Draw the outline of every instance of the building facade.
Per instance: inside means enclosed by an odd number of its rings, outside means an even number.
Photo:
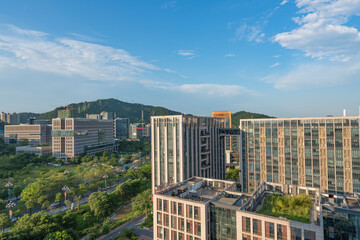
[[[4,130],[4,139],[6,144],[16,144],[20,143],[21,140],[27,141],[29,145],[42,145],[51,144],[51,125],[43,124],[22,124],[18,125],[5,125]]]
[[[48,145],[50,146],[24,146],[16,147],[16,154],[20,154],[27,153],[34,154],[39,156],[44,155],[51,155],[52,151],[52,146]]]
[[[226,164],[227,168],[239,168],[240,166],[240,136],[229,136],[225,137],[225,144]],[[232,121],[232,115],[231,111],[213,111],[212,113],[212,117],[216,117],[225,118],[225,128],[229,128],[229,129],[233,128]]]
[[[89,154],[93,154],[105,151],[112,152],[116,150],[113,143],[114,129],[112,120],[103,120],[79,118],[67,118],[65,119],[57,118],[52,120],[52,148],[53,156],[57,158],[70,158],[84,153]]]
[[[116,118],[114,121],[114,136],[115,138],[120,140],[123,139],[128,139],[129,137],[129,131],[130,119],[128,118]]]
[[[185,116],[180,115],[176,116],[169,116],[151,117],[151,141],[152,177],[152,185],[153,191],[160,189],[168,185],[183,181],[191,177],[196,176],[208,177],[220,179],[225,179],[225,161],[224,138],[219,136],[218,129],[225,127],[225,119],[221,118],[201,117]]]
[[[129,138],[133,140],[138,140],[142,139],[143,136],[144,126],[146,124],[142,123],[133,123],[129,125]]]
[[[16,113],[7,113],[1,112],[0,115],[0,121],[5,123],[8,124],[12,125],[16,125],[20,124],[20,115]]]
[[[360,171],[359,138],[359,116],[354,117],[333,117],[309,118],[252,119],[240,120],[240,125],[242,137],[242,145],[241,152],[242,162],[241,167],[243,191],[252,192],[264,181],[278,183],[320,188],[322,192],[330,191],[340,193],[347,193],[360,192]]]
[[[321,207],[319,200],[319,190],[313,189],[314,197],[312,201],[314,210],[309,210],[309,223],[305,223],[289,220],[285,218],[279,218],[256,213],[252,208],[256,208],[263,202],[260,200],[270,193],[277,194],[288,194],[289,190],[293,189],[291,195],[296,195],[302,193],[302,191],[309,192],[310,191],[307,187],[299,188],[295,186],[283,185],[271,185],[271,183],[263,183],[253,195],[246,194],[236,191],[236,183],[231,181],[195,177],[173,185],[163,189],[153,195],[153,207],[154,239],[158,240],[162,239],[167,240],[173,239],[180,240],[257,240],[265,239],[268,240],[272,239],[285,240],[324,240]]]

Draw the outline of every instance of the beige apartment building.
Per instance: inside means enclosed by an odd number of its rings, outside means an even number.
[[[255,119],[240,120],[240,125],[242,137],[242,147],[241,151],[242,161],[242,178],[243,191],[252,192],[264,181],[276,183],[320,188],[321,192],[350,193],[360,193],[360,177],[359,116],[352,117],[335,117],[301,118]]]
[[[116,147],[113,142],[114,130],[112,120],[103,120],[79,118],[67,118],[63,119],[59,118],[52,119],[52,148],[53,156],[57,158],[65,158],[65,159],[85,153],[90,155],[105,151],[110,152],[116,151]]]
[[[8,144],[17,144],[22,140],[27,140],[30,146],[31,145],[42,145],[51,144],[51,125],[43,124],[21,124],[19,125],[5,125],[4,131],[4,135],[5,143]]]
[[[191,177],[196,176],[208,177],[220,179],[225,179],[225,160],[224,137],[220,137],[218,129],[225,127],[225,118],[199,117],[178,115],[176,116],[167,116],[151,117],[151,141],[152,177],[152,188],[154,192],[174,183],[181,182]]]
[[[243,193],[236,191],[236,183],[231,181],[219,180],[206,178],[194,177],[185,181],[166,187],[153,195],[153,209],[154,239],[175,240],[259,240],[263,239],[268,240],[272,239],[291,240],[319,240],[324,239],[323,230],[323,225],[320,201],[319,189],[314,188],[300,187],[282,184],[263,183],[259,187],[252,195]],[[312,194],[313,198],[312,203],[313,207],[310,211],[310,219],[308,224],[290,220],[283,218],[279,218],[256,213],[256,210],[260,208],[265,198],[268,194],[279,194],[296,195],[302,193]]]

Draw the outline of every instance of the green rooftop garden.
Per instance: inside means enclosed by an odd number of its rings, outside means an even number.
[[[292,196],[286,195],[283,196],[275,194],[270,194],[265,198],[264,203],[260,209],[256,213],[277,217],[284,217],[290,220],[296,221],[304,223],[310,223],[310,210],[312,206],[311,201],[311,197],[305,194],[301,194],[296,196]]]

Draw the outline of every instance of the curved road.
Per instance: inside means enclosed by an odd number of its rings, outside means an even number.
[[[145,214],[146,213],[142,214],[130,221],[116,228],[109,233],[98,238],[96,239],[99,240],[104,240],[111,239],[117,236],[121,233],[121,231],[125,229],[129,229],[134,228],[135,230],[135,234],[139,236],[142,235],[148,237],[152,239],[153,237],[153,232],[149,230],[138,228],[138,225],[144,221],[145,219]]]

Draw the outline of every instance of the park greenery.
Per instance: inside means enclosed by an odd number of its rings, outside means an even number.
[[[135,160],[149,153],[149,144],[141,142],[121,142],[123,154],[109,154],[105,152],[97,156],[80,156],[69,159],[70,163],[66,164],[50,156],[37,156],[30,154],[15,155],[13,146],[4,145],[0,138],[0,229],[10,228],[10,232],[0,233],[0,239],[79,239],[87,234],[91,239],[106,233],[112,229],[141,214],[147,212],[151,209],[150,191],[151,185],[151,166],[147,157]],[[129,203],[129,199],[134,201],[138,204],[129,215],[116,222],[110,221],[109,218],[118,208]],[[16,206],[12,208],[14,217],[18,219],[15,223],[11,224],[8,214],[9,210],[5,208],[8,198],[21,197]],[[68,211],[58,213],[50,215],[55,209],[56,205],[65,204]],[[53,166],[48,163],[59,163],[63,166]],[[4,185],[8,182],[12,183],[10,187]],[[83,202],[88,198],[88,203]]]
[[[284,217],[290,220],[306,223],[310,223],[310,210],[312,206],[311,201],[311,197],[305,194],[301,194],[296,196],[282,195],[274,194],[270,194],[266,196],[264,203],[260,209],[256,213],[277,217]]]
[[[240,170],[238,169],[232,169],[230,168],[228,172],[226,174],[226,179],[228,180],[237,181],[239,180],[239,176]]]

